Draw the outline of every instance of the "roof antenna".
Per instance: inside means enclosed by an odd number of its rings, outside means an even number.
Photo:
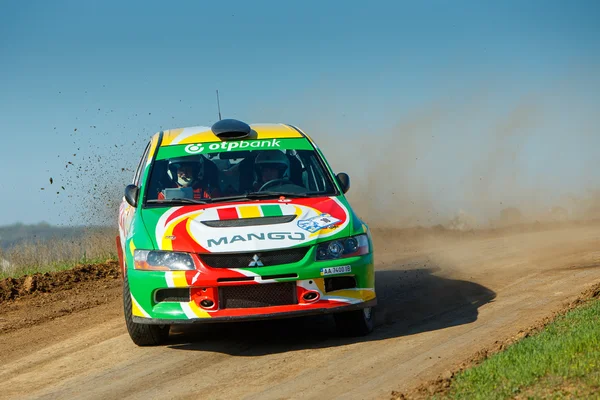
[[[219,121],[221,121],[221,113],[220,108],[219,95],[218,88],[216,91],[217,100],[218,110]]]

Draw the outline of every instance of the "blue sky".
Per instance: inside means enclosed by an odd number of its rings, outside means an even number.
[[[600,186],[597,151],[600,146],[600,27],[600,3],[593,1],[551,1],[295,2],[267,1],[245,2],[143,2],[19,1],[0,4],[0,123],[3,128],[0,165],[4,173],[0,185],[7,199],[0,208],[0,226],[19,221],[64,224],[105,223],[116,219],[114,208],[149,135],[163,128],[208,125],[216,121],[215,88],[220,90],[223,115],[251,122],[289,122],[304,128],[319,142],[336,170],[348,170],[353,176],[354,197],[369,189],[381,196],[366,205],[357,198],[357,209],[377,220],[374,207],[403,208],[403,215],[431,213],[447,216],[460,209],[482,216],[506,204],[538,206]],[[408,207],[419,202],[419,210]]]

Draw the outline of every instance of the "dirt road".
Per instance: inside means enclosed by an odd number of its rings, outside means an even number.
[[[406,390],[455,368],[480,350],[510,337],[556,311],[591,285],[600,281],[600,226],[587,225],[540,231],[459,235],[453,233],[376,231],[377,290],[379,302],[376,331],[368,337],[359,339],[341,339],[335,336],[333,321],[328,317],[202,326],[175,330],[166,346],[151,348],[136,348],[127,335],[122,317],[119,279],[83,283],[78,289],[6,302],[0,305],[0,398],[132,398],[239,398],[262,399],[321,398],[389,398],[392,390]]]

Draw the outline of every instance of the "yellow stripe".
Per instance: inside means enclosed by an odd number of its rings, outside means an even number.
[[[173,231],[176,225],[180,222],[182,218],[180,217],[179,217],[168,223],[168,224],[165,230],[161,239],[161,245],[160,249],[163,250],[171,250],[173,249],[172,244],[172,240],[167,237],[173,236],[172,235]]]
[[[187,281],[185,275],[185,271],[172,271],[172,278],[174,283],[174,287],[178,288],[179,287],[188,287]]]
[[[345,297],[367,301],[375,298],[375,294],[374,290],[370,289],[360,289],[358,290],[341,290],[328,293],[328,295],[339,297]]]
[[[315,284],[321,293],[325,293],[325,289],[324,278],[318,278],[314,279],[314,281]]]
[[[172,250],[172,240],[166,238],[166,236],[167,236],[171,235],[172,231],[172,228],[171,228],[169,233],[169,230],[165,231],[165,234],[162,239],[160,249],[163,250]]]
[[[284,125],[252,125],[251,127],[254,132],[247,138],[251,140],[256,139],[272,139],[295,138],[303,137],[300,133],[295,130]],[[176,143],[178,144],[206,143],[213,142],[222,142],[211,130],[196,133]],[[172,129],[164,132],[161,146],[168,146],[172,144],[174,139],[182,132],[182,129]]]
[[[197,217],[203,213],[203,210],[200,211],[195,213],[194,213],[188,216],[188,219],[186,223],[186,230],[188,234],[192,239],[193,237],[191,229],[191,224]]]
[[[303,136],[297,131],[287,126],[279,124],[274,124],[272,125],[252,125],[251,127],[257,134],[257,139],[282,138],[298,138]]]
[[[147,318],[149,316],[148,315],[141,307],[132,295],[131,294],[132,302],[132,315],[139,317],[143,317]]]
[[[189,237],[193,237],[191,231],[191,223],[193,220],[193,218],[188,218],[188,220],[186,222],[186,231]],[[196,214],[199,215],[200,213]]]
[[[176,226],[183,220],[188,219],[186,223],[186,230],[191,237],[191,232],[189,224],[191,220],[192,220],[199,216],[204,211],[200,211],[192,214],[186,214],[179,217],[170,222],[169,223],[165,231],[161,240],[161,250],[173,250],[172,244],[172,240],[166,237],[173,236],[173,231]]]
[[[203,132],[199,132],[188,137],[178,142],[177,144],[204,143],[209,142],[217,142],[221,140],[211,131],[205,131]],[[183,132],[183,129],[175,129],[173,130],[165,131],[163,137],[161,144],[161,146],[167,146],[171,145],[176,138]]]
[[[259,206],[239,206],[238,210],[241,216],[241,218],[250,218],[261,217],[262,215]]]
[[[163,146],[170,145],[175,138],[180,134],[182,133],[184,129],[182,128],[180,129],[173,129],[165,131],[164,131],[163,135],[163,139],[161,143],[161,147]]]
[[[159,134],[156,134],[152,137],[151,142],[150,149],[148,155],[148,157],[146,161],[146,166],[150,164],[157,146],[158,142]]]
[[[211,315],[206,311],[197,306],[197,305],[194,301],[190,301],[189,304],[190,308],[194,314],[200,318],[211,318]]]
[[[310,238],[320,235],[325,235],[334,231],[338,228],[334,226],[335,227],[325,228],[321,229],[315,232],[310,234],[309,237]]]
[[[131,241],[130,239],[130,250],[132,257],[134,254],[134,250],[136,249],[136,245],[135,247],[133,239]]]

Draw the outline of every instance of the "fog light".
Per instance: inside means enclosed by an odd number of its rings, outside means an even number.
[[[200,303],[200,305],[204,308],[210,308],[214,306],[214,301],[210,299],[203,299]]]

